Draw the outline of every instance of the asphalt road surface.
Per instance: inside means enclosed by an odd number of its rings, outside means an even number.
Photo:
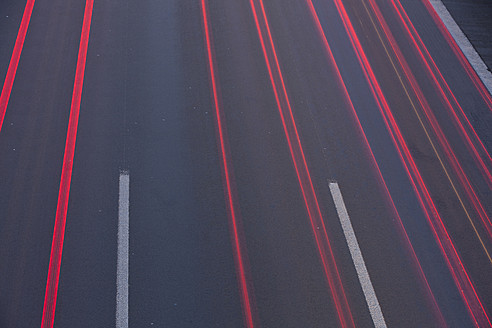
[[[492,98],[443,26],[427,0],[35,0],[21,1],[0,1],[0,80],[3,84],[0,102],[0,327],[442,327],[491,327],[492,310]]]

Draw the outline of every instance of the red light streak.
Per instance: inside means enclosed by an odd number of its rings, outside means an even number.
[[[411,257],[414,262],[419,277],[423,283],[436,317],[442,328],[447,326],[433,293],[409,238],[400,216],[397,210],[381,171],[360,121],[341,74],[330,47],[328,43],[327,38],[324,32],[315,9],[311,0],[305,0],[308,6],[317,29],[319,33],[328,56],[328,58],[335,71],[341,88],[349,106],[351,112],[356,122],[364,142],[369,152],[373,164],[376,169],[378,178],[382,184],[385,194],[389,201],[392,210],[395,216],[399,231],[405,242]]]
[[[355,327],[355,325],[339,273],[316,195],[298,133],[279,63],[270,29],[262,0],[259,1],[261,11],[262,23],[260,24],[258,10],[253,0],[249,0],[252,10],[261,45],[282,123],[297,176],[319,253],[336,309],[339,321],[342,327]],[[264,33],[266,33],[269,43],[265,43]],[[261,25],[264,25],[265,31],[262,30]]]
[[[490,111],[492,111],[492,97],[479,77],[467,59],[454,39],[428,0],[422,0],[422,2],[428,11],[431,16],[444,37],[459,60],[462,66],[480,93],[482,97],[486,103]]]
[[[492,225],[489,218],[462,168],[455,154],[440,127],[416,80],[402,54],[377,5],[373,0],[369,0],[369,1],[384,32],[396,56],[398,61],[410,83],[410,84],[420,103],[422,108],[450,163],[467,195],[468,198],[473,205],[488,233],[488,237],[492,240]]]
[[[492,158],[483,144],[455,96],[443,76],[422,40],[399,0],[392,0],[391,3],[412,42],[417,50],[422,60],[439,90],[444,101],[456,124],[460,132],[465,139],[468,147],[477,161],[479,162],[479,167],[484,175],[490,187],[492,187],[492,176],[484,161],[473,143],[472,138],[485,156],[490,166],[492,162]],[[441,82],[444,87],[456,106],[468,129],[472,134],[471,138],[459,118],[441,85]],[[439,78],[439,82],[436,77],[436,73]],[[432,68],[430,67],[429,63],[431,64]]]
[[[35,1],[36,0],[28,0],[26,5],[19,29],[17,37],[9,65],[4,83],[0,97],[0,131],[1,131],[7,108],[16,74],[27,32],[29,24]]]
[[[461,260],[436,208],[405,141],[391,111],[384,95],[365,54],[343,4],[340,0],[334,0],[338,11],[369,85],[388,130],[411,182],[437,242],[460,293],[471,316],[477,326],[491,325],[490,321]]]
[[[66,221],[74,156],[79,115],[84,76],[88,45],[93,5],[93,0],[87,0],[85,10],[78,56],[70,114],[61,178],[51,251],[47,281],[42,319],[41,328],[52,328],[54,323],[56,303],[60,269],[61,264]]]
[[[226,187],[226,192],[228,204],[228,209],[231,221],[232,232],[234,243],[234,255],[237,268],[241,295],[242,297],[243,313],[247,328],[253,328],[256,320],[254,318],[252,302],[246,277],[245,263],[243,258],[245,255],[241,246],[238,228],[237,215],[233,199],[233,195],[231,183],[231,174],[227,158],[228,152],[226,151],[224,130],[221,118],[221,114],[215,74],[214,61],[212,53],[212,47],[207,14],[207,9],[205,0],[201,0],[201,5],[206,42],[208,62],[211,83],[217,123],[217,127],[220,145],[224,178]]]

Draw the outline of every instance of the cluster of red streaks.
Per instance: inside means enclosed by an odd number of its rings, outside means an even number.
[[[401,22],[411,40],[419,54],[426,68],[430,74],[449,110],[461,134],[465,139],[468,147],[475,158],[490,187],[492,187],[492,175],[490,171],[479,153],[474,143],[475,142],[485,156],[490,166],[492,159],[490,155],[468,119],[461,106],[449,86],[428,50],[399,0],[392,0],[391,3]],[[468,130],[472,133],[471,138],[454,109],[447,95],[449,95],[456,106]],[[446,88],[446,93],[443,89],[442,84]],[[435,77],[438,76],[439,80]]]
[[[41,328],[52,328],[54,323],[56,303],[63,246],[67,213],[75,147],[83,84],[91,23],[93,4],[94,0],[86,0],[86,4],[79,48],[70,115],[65,148],[61,178],[54,229],[49,266],[42,319]]]
[[[201,0],[201,4],[206,43],[209,70],[217,123],[217,127],[222,160],[223,172],[224,176],[228,206],[228,211],[230,215],[233,239],[234,255],[238,274],[240,290],[242,298],[243,312],[247,328],[253,328],[255,325],[255,315],[253,311],[252,299],[248,290],[248,285],[246,277],[245,263],[243,258],[244,256],[240,241],[237,216],[233,199],[233,195],[231,183],[231,174],[227,158],[228,151],[226,151],[224,131],[222,122],[215,74],[214,61],[212,53],[212,46],[208,20],[207,11],[207,5],[205,0]]]
[[[490,219],[487,214],[467,177],[454,152],[438,123],[415,78],[401,52],[392,34],[377,5],[374,0],[369,0],[371,6],[391,46],[393,51],[409,82],[433,130],[451,165],[475,210],[478,214],[484,226],[488,233],[488,237],[492,240],[492,225]]]
[[[279,63],[270,29],[262,0],[259,0],[259,6],[261,11],[262,23],[260,24],[258,9],[253,0],[250,0],[252,10],[264,56],[274,93],[289,148],[302,193],[319,253],[334,302],[336,309],[339,321],[342,327],[355,327],[354,321],[343,286],[329,239],[307,164],[292,111]],[[264,32],[268,39],[268,45],[265,41]],[[262,24],[266,30],[261,29]]]
[[[410,255],[416,266],[416,269],[420,279],[423,283],[428,297],[436,317],[439,322],[441,327],[446,327],[447,325],[428,282],[408,235],[400,216],[397,210],[386,183],[368,140],[354,106],[342,77],[338,66],[336,62],[332,51],[315,9],[311,0],[306,0],[317,29],[319,33],[328,56],[328,58],[334,69],[338,79],[338,81],[351,112],[357,124],[358,129],[369,152],[373,164],[376,169],[378,177],[381,183],[394,215],[401,235],[405,244],[407,245]]]
[[[28,0],[26,5],[19,29],[17,37],[9,65],[4,83],[0,97],[0,131],[1,131],[6,112],[12,89],[16,74],[22,51],[34,6],[35,0]]]
[[[437,242],[454,280],[469,312],[476,326],[491,326],[490,321],[452,241],[447,231],[424,182],[398,126],[380,86],[375,76],[372,68],[363,49],[341,0],[334,0],[338,11],[342,20],[363,71],[391,137],[411,182]]]
[[[443,22],[429,1],[430,0],[422,0],[422,2],[426,8],[436,24],[455,54],[458,58],[462,66],[465,70],[486,103],[489,109],[492,111],[492,97],[490,93],[487,89],[478,75],[469,62]]]

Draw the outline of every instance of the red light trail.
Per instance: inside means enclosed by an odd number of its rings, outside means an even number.
[[[246,325],[249,328],[255,327],[256,317],[255,308],[252,304],[252,297],[251,292],[247,289],[252,287],[250,287],[246,278],[246,268],[245,261],[246,251],[242,245],[240,239],[239,226],[236,207],[237,206],[233,200],[233,190],[231,180],[231,171],[229,164],[228,157],[230,157],[229,153],[226,149],[224,131],[221,112],[219,104],[219,99],[216,80],[211,38],[207,13],[207,5],[205,0],[201,0],[203,22],[207,52],[208,65],[212,90],[217,125],[218,141],[220,145],[223,173],[224,180],[228,205],[228,212],[231,222],[230,226],[232,230],[231,232],[233,241],[234,255],[242,300],[243,312]]]
[[[391,4],[416,50],[419,54],[434,83],[437,87],[450,113],[454,120],[457,127],[464,138],[470,151],[475,158],[490,187],[492,187],[492,175],[486,165],[479,153],[478,147],[489,165],[491,165],[492,159],[467,117],[458,101],[443,76],[422,40],[399,0],[392,0]],[[449,96],[458,109],[458,113],[454,109],[448,97]],[[447,90],[444,92],[442,85]],[[373,6],[373,0],[370,5]],[[462,121],[458,116],[459,113]],[[465,126],[462,124],[463,119]],[[467,130],[472,134],[470,135]]]
[[[355,327],[354,321],[343,286],[321,212],[297,129],[289,99],[280,67],[267,18],[262,0],[256,1],[250,0],[251,7],[273,90],[294,166],[308,214],[318,250],[333,299],[341,327]],[[259,2],[259,8],[254,4]],[[264,41],[268,38],[268,43]]]
[[[492,96],[483,83],[473,68],[448,30],[428,0],[422,0],[422,2],[428,11],[437,26],[448,43],[468,75],[480,93],[485,102],[490,110],[492,111]]]
[[[305,0],[308,6],[317,29],[321,38],[329,60],[335,71],[341,88],[349,106],[351,112],[356,122],[364,143],[368,150],[373,164],[376,169],[378,177],[381,183],[392,210],[395,216],[399,231],[414,263],[416,267],[417,274],[424,285],[426,293],[428,297],[430,305],[433,308],[434,314],[441,327],[447,327],[446,323],[432,291],[413,247],[407,233],[387,186],[368,140],[347,89],[342,77],[340,71],[326,37],[313,4],[311,0]]]
[[[338,11],[353,47],[356,54],[385,123],[411,182],[434,235],[452,275],[454,280],[472,318],[477,326],[491,325],[490,321],[461,260],[436,208],[405,141],[398,126],[371,66],[357,36],[343,4],[340,0],[334,0]]]
[[[416,80],[403,56],[378,7],[374,0],[369,0],[371,6],[396,56],[398,61],[404,72],[413,90],[416,95],[427,118],[445,153],[467,196],[481,220],[488,233],[489,239],[492,239],[492,225],[488,216],[473,188],[462,168],[456,156],[438,123]],[[461,202],[460,197],[452,182],[451,184]],[[483,170],[488,172],[487,168],[483,164]],[[489,254],[483,245],[487,255]],[[479,239],[478,232],[475,230]],[[466,212],[464,204],[462,205]],[[444,170],[447,172],[443,165]],[[450,177],[447,178],[451,181]]]
[[[93,6],[94,0],[86,0],[84,16],[76,70],[68,128],[63,163],[54,228],[50,259],[48,273],[41,327],[42,328],[52,328],[54,323],[56,303],[63,246],[67,213],[74,156],[80,107],[85,69],[88,46]]]
[[[19,29],[16,41],[14,47],[11,59],[9,65],[4,83],[0,97],[0,131],[1,131],[7,108],[16,74],[22,51],[34,6],[35,0],[28,0],[26,5]]]

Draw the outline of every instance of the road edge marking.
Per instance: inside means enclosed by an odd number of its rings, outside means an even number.
[[[469,40],[449,12],[444,4],[441,0],[429,0],[429,2],[432,6],[446,27],[461,50],[477,74],[480,78],[491,95],[492,95],[492,74]]]
[[[117,255],[117,276],[116,285],[117,289],[116,296],[116,328],[128,328],[128,313],[129,305],[128,301],[129,297],[129,193],[130,177],[128,171],[121,171],[119,176],[118,221]]]
[[[345,238],[347,242],[352,259],[368,306],[371,317],[376,328],[387,328],[379,302],[377,298],[371,281],[356,237],[339,187],[337,182],[329,181],[329,187],[339,218]]]

